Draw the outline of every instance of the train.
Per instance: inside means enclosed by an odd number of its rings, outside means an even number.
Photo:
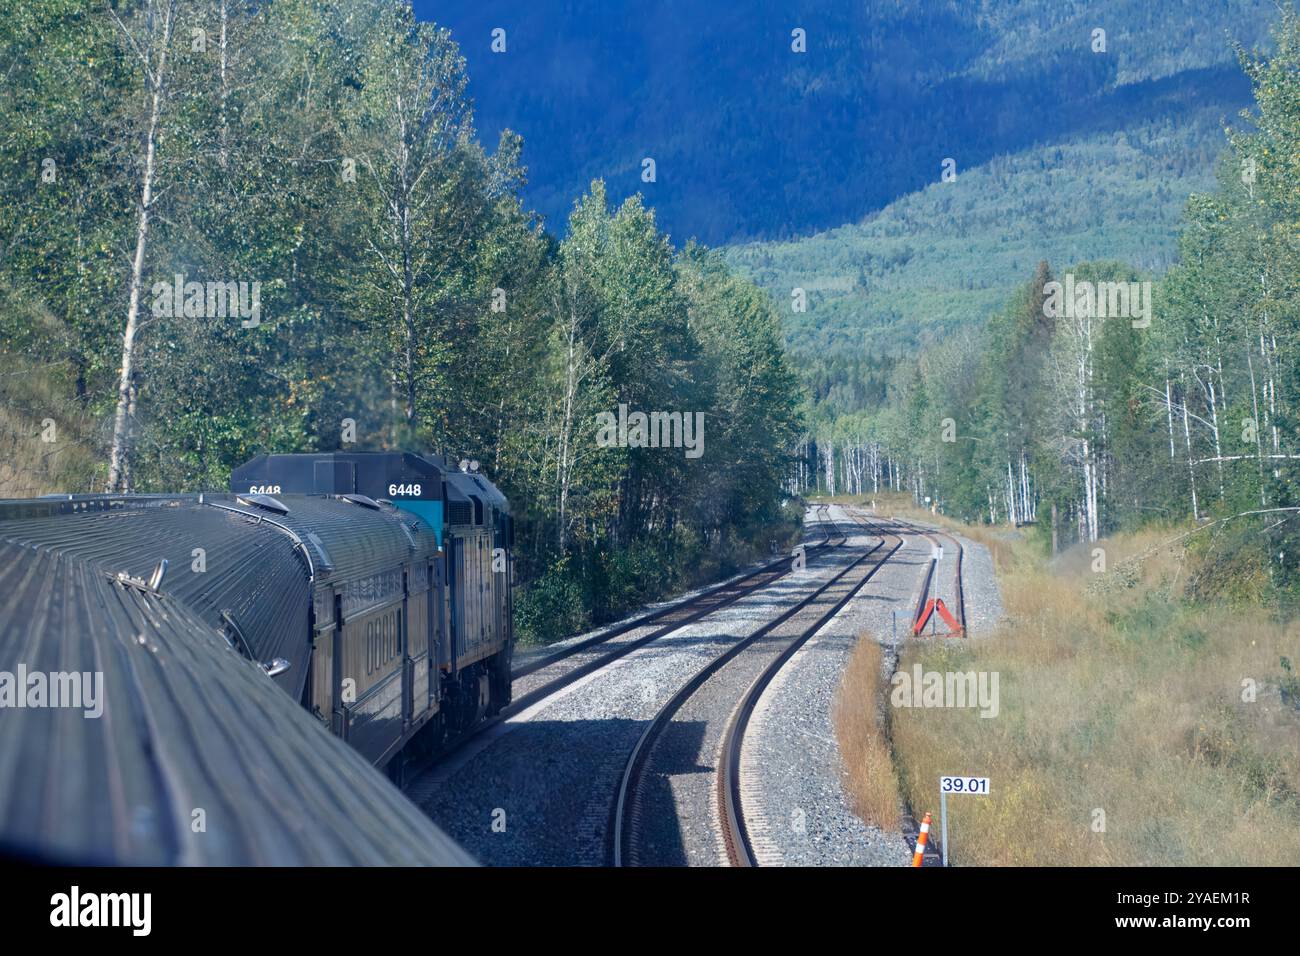
[[[513,523],[505,496],[469,462],[453,470],[442,458],[404,453],[263,454],[232,471],[231,492],[237,505],[286,535],[300,560],[293,592],[296,605],[307,610],[306,625],[299,621],[295,659],[286,661],[299,675],[285,686],[318,719],[378,766],[388,766],[415,738],[433,747],[507,706],[511,698],[513,545]]]
[[[467,858],[381,778],[399,781],[411,755],[429,752],[510,704],[514,525],[506,497],[473,464],[410,451],[260,455],[233,470],[228,493],[68,495],[0,502],[0,767],[10,784],[0,787],[0,846],[97,862],[467,862]],[[18,675],[69,691],[85,675],[84,704],[96,679],[102,681],[98,720],[59,701],[5,700]],[[54,808],[67,801],[126,815],[114,824],[61,826]],[[185,824],[208,807],[220,807],[220,839],[197,838]],[[262,794],[252,811],[228,791],[236,778]],[[371,806],[355,840],[340,839],[339,830],[358,830],[353,806]],[[301,810],[314,801],[320,813],[304,824]]]

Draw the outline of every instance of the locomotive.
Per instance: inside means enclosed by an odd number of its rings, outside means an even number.
[[[68,495],[0,502],[0,781],[0,851],[85,862],[352,863],[465,863],[469,859],[375,770],[398,780],[409,753],[435,747],[509,704],[511,694],[513,531],[507,500],[485,476],[437,457],[395,452],[261,455],[234,470],[228,494]]]

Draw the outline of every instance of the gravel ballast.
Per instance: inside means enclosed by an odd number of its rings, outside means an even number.
[[[747,635],[814,589],[849,558],[841,548],[809,554],[808,567],[633,652],[493,728],[454,759],[428,773],[408,790],[425,811],[481,862],[493,865],[599,865],[607,862],[607,832],[612,802],[627,756],[647,723],[681,684],[735,640]],[[820,541],[822,533],[810,526],[809,541]]]
[[[832,505],[831,518],[851,535],[844,546],[810,554],[807,567],[626,654],[494,727],[414,783],[407,793],[444,829],[482,863],[493,865],[605,865],[609,858],[611,808],[628,755],[649,722],[672,695],[719,654],[804,598],[881,539],[853,522],[843,509]],[[871,828],[853,814],[832,721],[832,710],[844,664],[861,633],[882,641],[889,657],[895,610],[899,637],[906,635],[933,545],[924,536],[904,530],[904,544],[855,597],[785,665],[759,701],[746,734],[741,759],[742,809],[760,865],[908,865],[912,851],[904,835]],[[704,684],[652,748],[643,777],[643,820],[650,820],[636,863],[669,865],[725,865],[717,815],[716,776],[723,727],[737,700],[785,642],[761,640]],[[974,634],[986,633],[1002,610],[987,549],[965,540],[964,581],[968,621]],[[934,579],[938,595],[953,607],[952,571],[956,559],[949,541]],[[806,540],[813,544],[824,537],[810,511]],[[553,656],[560,644],[541,651]]]
[[[773,681],[757,705],[742,750],[742,806],[759,865],[854,866],[908,866],[911,860],[911,841],[901,833],[886,832],[865,823],[852,812],[850,798],[844,786],[845,770],[833,727],[833,708],[845,664],[859,637],[880,641],[886,650],[886,666],[892,670],[898,654],[892,641],[896,622],[899,639],[905,638],[934,545],[923,535],[903,531],[904,544],[858,595],[790,659]],[[987,632],[1002,610],[987,548],[962,538],[964,553],[962,574],[968,623],[974,633]],[[955,553],[948,541],[930,591],[955,607]]]

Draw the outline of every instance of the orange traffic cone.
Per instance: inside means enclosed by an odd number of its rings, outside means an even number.
[[[928,834],[931,821],[931,815],[928,811],[924,817],[921,825],[915,850],[912,865],[914,867],[921,867],[928,838]]]

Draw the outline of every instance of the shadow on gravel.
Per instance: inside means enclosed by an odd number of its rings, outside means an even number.
[[[662,731],[642,780],[637,829],[638,837],[633,863],[639,866],[678,866],[699,865],[701,861],[689,859],[678,806],[678,800],[686,803],[695,826],[711,835],[713,812],[710,805],[716,798],[713,785],[713,756],[702,754],[706,724],[700,721],[673,721]],[[678,778],[679,792],[675,795],[669,781]],[[701,833],[693,835],[696,846],[702,842]]]
[[[422,801],[421,809],[484,866],[603,866],[609,863],[608,837],[614,800],[627,757],[649,721],[617,719],[524,721],[458,770],[439,791]],[[683,855],[681,834],[667,781],[652,772],[669,765],[660,762],[683,752],[698,753],[704,728],[672,725],[661,740],[643,787],[647,836],[679,858]]]

